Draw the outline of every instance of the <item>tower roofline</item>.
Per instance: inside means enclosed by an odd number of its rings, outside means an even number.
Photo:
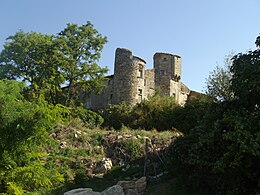
[[[156,55],[169,55],[175,57],[181,58],[181,56],[174,54],[162,52],[157,52],[153,55],[155,56]]]
[[[142,58],[137,56],[134,56],[132,57],[136,58],[141,61],[145,63],[146,65],[146,61]]]

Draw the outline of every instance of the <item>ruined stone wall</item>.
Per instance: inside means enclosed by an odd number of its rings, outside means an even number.
[[[155,83],[154,81],[155,77],[155,73],[154,69],[147,69],[146,71],[145,69],[145,73],[144,84],[145,88],[144,99],[148,99],[150,96],[154,95],[155,91]]]
[[[144,76],[145,64],[146,62],[140,58],[133,56],[131,51],[126,49],[118,48],[116,51],[115,61],[114,78],[114,86],[112,103],[115,104],[122,103],[120,102],[125,102],[131,105],[134,105],[142,99],[142,94],[144,90]]]
[[[113,76],[109,76],[105,82],[104,84],[105,86],[103,90],[98,94],[91,94],[87,104],[92,108],[92,109],[97,110],[104,108],[105,108],[110,104],[112,103],[113,93],[113,86],[114,80]],[[86,107],[88,107],[87,105]]]
[[[153,58],[154,62],[155,76],[155,89],[159,91],[162,96],[169,96],[173,94],[170,94],[170,89],[171,85],[170,81],[172,77],[173,73],[173,55],[164,53],[156,53]]]
[[[114,75],[110,76],[106,84],[107,87],[98,95],[91,95],[91,108],[95,109],[106,108],[110,104],[118,104],[124,102],[130,105],[134,105],[155,94],[155,90],[159,90],[162,96],[174,96],[176,101],[180,104],[183,105],[186,101],[190,91],[184,84],[180,82],[181,76],[181,57],[179,56],[166,53],[156,53],[153,58],[154,62],[154,69],[145,69],[146,62],[141,58],[133,55],[130,50],[122,48],[117,48],[116,51],[115,56]]]
[[[134,67],[132,66],[132,62],[133,58],[132,53],[130,50],[119,48],[118,49],[117,47],[115,56],[114,75],[114,86],[112,102],[113,104],[117,104],[121,102],[130,102],[130,97],[133,90],[132,88],[132,84],[135,85],[132,81],[131,75],[135,74],[134,73]]]
[[[156,53],[154,56],[155,81],[155,88],[164,96],[174,96],[176,101],[176,102],[180,103],[181,102],[185,99],[181,93],[181,81],[180,83],[181,75],[181,57],[179,56],[166,53]]]
[[[186,102],[190,93],[191,92],[189,88],[181,82],[180,83],[180,87],[181,87],[179,99],[178,100],[179,104],[183,106]]]
[[[132,101],[135,106],[136,103],[140,103],[143,99],[147,98],[145,96],[146,92],[145,87],[145,61],[138,57],[134,56],[133,59],[133,66],[135,69],[135,74],[130,75],[134,78],[131,79],[137,81],[132,83],[136,83],[137,84],[133,86],[133,92],[131,95],[133,99]]]
[[[178,82],[181,78],[181,68],[182,60],[180,56],[175,55],[171,57],[173,58],[172,60],[173,62],[172,67],[173,65],[173,70],[171,79],[176,80],[178,80]]]

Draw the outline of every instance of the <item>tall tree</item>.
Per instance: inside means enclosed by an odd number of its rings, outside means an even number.
[[[244,106],[248,108],[255,108],[260,106],[260,50],[258,49],[254,51],[249,51],[248,53],[242,54],[241,53],[234,56],[233,60],[233,64],[231,70],[233,74],[232,79],[232,89],[234,92],[236,99],[238,99],[240,103]],[[258,36],[255,43],[259,48],[260,42],[260,36]]]
[[[259,35],[256,39],[256,42],[255,43],[257,47],[260,47],[260,37]]]
[[[68,24],[66,28],[58,34],[57,39],[61,46],[61,51],[64,56],[64,62],[61,67],[61,71],[66,81],[67,86],[66,91],[65,104],[68,105],[72,103],[73,99],[77,98],[80,89],[81,90],[91,92],[99,90],[102,86],[103,80],[103,74],[107,72],[107,68],[102,68],[97,65],[97,61],[100,57],[103,46],[107,41],[106,37],[102,37],[93,26],[89,21],[87,24],[80,26],[73,24]]]
[[[108,69],[99,67],[97,62],[100,57],[103,46],[107,41],[106,37],[101,36],[89,21],[86,25],[79,26],[75,24],[70,24],[56,36],[52,35],[45,35],[33,32],[27,33],[20,31],[13,36],[9,36],[0,55],[0,78],[5,78],[25,81],[28,86],[27,89],[27,96],[31,98],[36,98],[43,97],[51,103],[55,104],[60,103],[71,105],[78,97],[79,91],[83,90],[89,93],[94,91],[98,91],[102,86],[102,82],[104,78],[104,74]]]
[[[14,80],[20,80],[25,81],[28,86],[27,91],[29,92],[28,97],[35,98],[40,96],[40,94],[44,94],[50,102],[55,103],[55,95],[60,89],[60,84],[65,82],[63,75],[60,73],[59,69],[61,54],[59,53],[58,46],[55,42],[53,35],[45,35],[38,33],[33,32],[31,33],[27,33],[20,31],[13,36],[8,37],[8,42],[5,43],[4,48],[0,55],[0,78],[6,78]]]
[[[232,63],[232,61],[233,53],[231,53],[225,57],[224,60],[224,66],[217,65],[213,71],[210,74],[206,81],[206,94],[220,101],[231,100],[234,98],[234,95],[231,89],[231,82],[232,74],[230,70]]]

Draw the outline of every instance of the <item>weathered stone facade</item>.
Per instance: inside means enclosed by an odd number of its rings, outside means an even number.
[[[114,75],[109,76],[104,90],[99,95],[91,95],[86,106],[95,109],[101,109],[106,107],[110,104],[116,104],[124,102],[130,105],[134,105],[154,94],[157,89],[162,96],[174,96],[176,101],[180,104],[183,105],[187,99],[190,92],[189,88],[184,85],[181,81],[181,63],[182,61],[180,56],[166,53],[155,53],[153,58],[154,62],[154,69],[145,69],[146,62],[141,58],[133,55],[130,50],[122,48],[117,48],[115,55]]]

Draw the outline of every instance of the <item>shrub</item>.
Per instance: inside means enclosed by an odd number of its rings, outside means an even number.
[[[148,130],[150,130],[154,128],[160,131],[164,130],[168,130],[172,128],[173,123],[173,119],[171,115],[173,109],[177,108],[178,106],[175,102],[174,98],[172,97],[162,97],[157,94],[148,99],[148,100],[143,101],[135,106],[134,107],[131,113],[131,119],[132,123],[129,124],[133,128],[142,128]]]
[[[21,94],[23,87],[21,83],[14,81],[0,80],[0,138],[0,186],[1,192],[18,193],[17,191],[32,191],[41,188],[48,188],[63,181],[62,175],[57,172],[54,167],[50,167],[46,168],[46,162],[42,160],[46,155],[41,149],[47,144],[49,139],[48,132],[57,121],[63,120],[62,112],[63,113],[68,111],[59,105],[55,106],[45,104],[45,102],[39,102],[35,103],[26,101]]]
[[[239,108],[233,103],[222,102],[224,103],[213,103],[210,108],[202,120],[191,130],[189,134],[176,140],[170,148],[174,175],[180,179],[180,183],[188,188],[193,188],[211,191],[217,191],[224,194],[255,194],[259,189],[258,185],[259,179],[258,165],[260,148],[259,143],[259,127],[260,114],[259,109],[254,112],[248,112],[243,108]]]
[[[102,113],[102,117],[103,116],[105,120],[103,126],[116,129],[116,130],[120,130],[123,126],[128,126],[130,122],[131,108],[130,106],[125,103],[120,103],[122,104],[114,105],[110,105],[109,108],[105,109]]]
[[[88,109],[86,109],[81,106],[77,107],[76,106],[76,110],[75,108],[72,114],[72,117],[79,118],[83,121],[85,127],[89,128],[93,128],[101,126],[104,121],[103,117],[99,114],[96,112],[92,111]]]
[[[135,160],[136,159],[142,155],[143,145],[143,144],[140,140],[132,138],[128,139],[127,139],[122,142],[122,147],[125,152],[125,153],[129,155],[129,159],[131,160]]]

